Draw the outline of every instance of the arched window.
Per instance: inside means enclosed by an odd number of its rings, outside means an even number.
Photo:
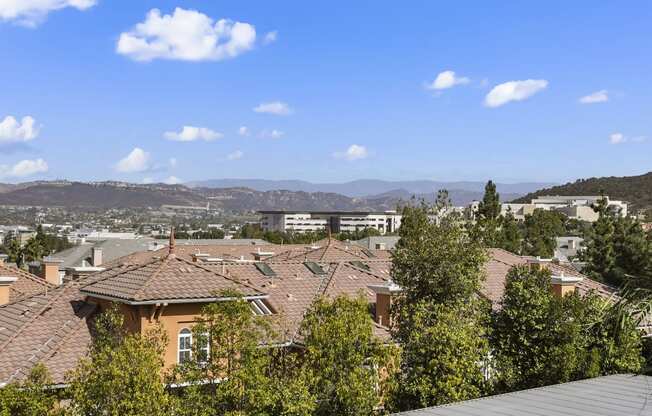
[[[193,335],[190,329],[184,328],[179,332],[178,341],[178,362],[182,363],[191,359],[192,357],[192,353]],[[198,342],[200,343],[199,350],[200,356],[198,361],[202,362],[208,361],[210,344],[208,340],[208,334],[204,334],[203,336],[199,336]]]
[[[178,340],[178,362],[182,363],[189,360],[191,357],[192,339],[192,335],[191,331],[187,328],[183,328],[179,333]]]

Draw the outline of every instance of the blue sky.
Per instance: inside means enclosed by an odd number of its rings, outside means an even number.
[[[331,1],[327,2],[275,1],[0,0],[0,182],[63,178],[80,180],[181,181],[227,177],[343,181],[357,178],[526,181],[566,181],[582,177],[639,174],[652,170],[652,11],[651,1],[609,2],[581,1],[539,2]]]

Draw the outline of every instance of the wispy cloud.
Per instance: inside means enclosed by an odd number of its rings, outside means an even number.
[[[609,100],[608,91],[606,90],[601,90],[592,93],[588,95],[584,96],[579,99],[579,102],[583,104],[592,104],[606,102]]]
[[[624,143],[628,140],[627,139],[622,133],[619,132],[613,133],[609,136],[609,140],[611,144],[620,144]]]
[[[293,113],[293,110],[286,103],[279,101],[275,101],[269,102],[262,103],[253,109],[254,112],[261,113],[276,115],[288,115]]]
[[[0,177],[23,177],[30,176],[35,174],[48,172],[49,167],[46,161],[40,158],[33,160],[23,160],[18,162],[12,166],[0,165]]]
[[[151,157],[149,153],[138,147],[136,147],[126,156],[117,162],[114,168],[118,172],[123,173],[144,172],[150,170],[150,161]]]
[[[227,160],[232,161],[241,159],[244,155],[243,151],[237,150],[233,152],[228,154],[227,156]]]
[[[470,79],[466,77],[456,75],[455,71],[447,70],[446,71],[440,72],[434,80],[426,86],[427,89],[436,90],[442,90],[451,88],[457,85],[462,85],[470,83]]]
[[[267,33],[266,33],[263,39],[263,44],[266,45],[270,44],[276,41],[278,36],[278,32],[276,31],[271,31]]]
[[[23,26],[32,28],[37,26],[44,21],[50,12],[70,7],[80,10],[86,10],[97,4],[97,0],[0,0],[0,20],[7,21],[11,21]]]
[[[345,152],[337,152],[332,155],[338,159],[343,159],[349,161],[353,161],[368,158],[368,152],[366,147],[361,145],[353,144],[347,148]]]
[[[278,139],[284,136],[285,134],[284,132],[276,129],[269,130],[265,129],[267,130],[263,130],[259,133],[259,137],[264,138]]]
[[[175,141],[186,142],[198,141],[199,140],[210,141],[218,139],[223,137],[223,134],[206,127],[183,126],[180,132],[169,131],[164,133],[164,137],[169,140]]]
[[[250,132],[249,128],[245,126],[241,126],[238,130],[238,135],[243,136],[247,136],[251,133]]]
[[[172,14],[162,15],[160,9],[153,9],[149,11],[144,21],[138,24],[131,30],[120,35],[117,45],[116,52],[138,61],[150,61],[156,59],[195,61],[203,61],[208,60],[217,61],[235,57],[253,48],[256,40],[256,31],[254,26],[250,24],[223,19],[216,21],[207,15],[195,10],[189,10],[177,7]]]
[[[511,81],[497,85],[486,95],[484,105],[491,108],[499,107],[513,101],[522,101],[547,88],[548,84],[548,80],[539,80],[527,79],[529,80]]]

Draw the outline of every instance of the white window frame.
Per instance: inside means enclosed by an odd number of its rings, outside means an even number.
[[[178,336],[177,362],[180,364],[184,362],[192,359],[193,351],[193,342],[194,344],[192,329],[185,327],[179,331]],[[206,360],[208,360],[210,353],[210,346],[209,335],[210,334],[206,333],[206,345],[202,349],[205,353]],[[186,348],[182,348],[182,339],[187,339],[188,344],[183,343]],[[181,358],[182,353],[187,353],[187,357],[183,360]]]

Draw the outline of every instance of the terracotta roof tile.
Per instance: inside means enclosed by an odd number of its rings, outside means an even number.
[[[141,302],[163,300],[214,299],[217,292],[229,289],[237,290],[246,296],[260,296],[265,295],[254,287],[231,277],[223,275],[209,268],[176,256],[171,255],[147,263],[130,266],[124,268],[110,269],[93,276],[91,282],[82,287],[82,292],[90,295],[103,296],[133,302]]]
[[[11,284],[9,300],[13,302],[22,298],[34,295],[45,291],[54,287],[43,279],[24,270],[1,263],[0,264],[0,276],[5,277],[14,277],[18,279]]]

